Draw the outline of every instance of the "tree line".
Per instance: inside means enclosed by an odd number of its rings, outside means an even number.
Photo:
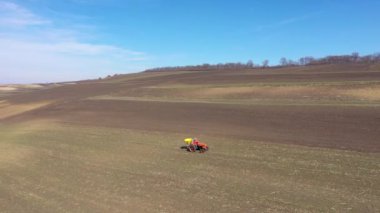
[[[258,64],[255,63],[251,60],[245,63],[238,62],[236,63],[226,63],[210,64],[206,63],[201,65],[179,66],[161,67],[144,70],[147,72],[154,71],[191,71],[214,70],[219,70],[242,69],[250,69],[259,68],[278,67],[301,66],[321,65],[326,64],[338,64],[361,63],[380,63],[380,53],[373,54],[361,56],[356,51],[350,55],[336,55],[328,56],[320,58],[316,58],[308,56],[306,57],[302,57],[297,60],[293,60],[285,58],[286,57],[281,58],[278,65],[270,66],[269,64],[269,60],[265,60]]]

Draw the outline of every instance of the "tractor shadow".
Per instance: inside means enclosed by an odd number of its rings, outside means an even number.
[[[180,149],[183,150],[188,151],[186,152],[191,152],[188,147],[189,146],[181,146]]]
[[[187,152],[191,152],[188,148],[188,146],[180,146],[181,151],[182,150],[186,150]],[[206,150],[198,150],[198,149],[194,151],[197,152],[203,153],[209,150],[209,148]]]
[[[187,150],[187,146],[181,146],[180,149],[184,149]]]

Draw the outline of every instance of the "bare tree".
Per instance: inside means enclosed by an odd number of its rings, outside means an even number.
[[[358,62],[359,57],[359,53],[357,52],[353,52],[351,55],[351,61],[356,62]]]
[[[283,66],[287,66],[288,64],[288,60],[284,57],[283,56],[280,60],[280,65]]]
[[[312,57],[307,56],[305,57],[301,57],[298,62],[299,65],[309,65],[315,61],[316,60]]]
[[[299,65],[297,61],[289,60],[288,59],[287,65],[290,66],[295,66]]]
[[[355,52],[350,55],[336,55],[328,56],[320,58],[314,58],[309,56],[303,57],[296,61],[291,60],[284,57],[280,59],[280,65],[285,66],[297,66],[301,65],[305,66],[310,65],[333,64],[365,63],[380,63],[380,53],[376,53],[368,55],[360,56],[358,55],[360,54]],[[218,70],[226,70],[249,69],[261,66],[259,64],[255,66],[251,60],[247,61],[249,62],[243,63],[238,62],[234,63],[205,64],[199,65],[187,66],[165,67],[161,67],[145,70],[148,71],[179,71],[181,70],[192,71],[211,70],[209,69]],[[262,63],[262,67],[265,68],[269,67],[269,61],[265,59]],[[109,78],[112,76],[108,76],[105,78]]]
[[[306,65],[306,57],[301,57],[299,60],[299,64],[303,66],[304,65]]]
[[[254,64],[252,60],[248,60],[248,62],[246,64],[247,68],[253,68],[254,66]]]
[[[267,68],[269,65],[269,60],[265,59],[267,60],[265,60],[262,62],[262,66],[263,68]]]

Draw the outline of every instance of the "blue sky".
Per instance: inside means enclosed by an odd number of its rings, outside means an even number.
[[[233,62],[245,62],[251,59],[257,64],[266,59],[276,65],[281,57],[296,59],[303,56],[311,56],[320,57],[333,54],[347,54],[356,51],[363,55],[380,51],[380,0],[320,0],[316,1],[292,0],[135,0],[0,0],[0,83],[21,83],[63,81],[103,77],[109,74],[135,72],[158,66],[192,65],[206,63]]]

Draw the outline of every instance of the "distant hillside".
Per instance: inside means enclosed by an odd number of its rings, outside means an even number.
[[[380,53],[373,54],[369,55],[361,56],[357,53],[353,53],[350,55],[336,55],[328,56],[321,58],[316,58],[308,56],[306,57],[302,57],[296,61],[289,59],[287,59],[284,57],[280,59],[278,65],[270,66],[268,60],[265,60],[260,64],[255,63],[251,60],[245,63],[238,62],[236,63],[226,63],[210,64],[206,63],[201,65],[197,65],[166,67],[162,67],[154,68],[146,70],[146,72],[157,71],[193,71],[216,70],[223,70],[246,69],[273,68],[289,67],[302,66],[320,65],[333,64],[369,64],[380,63]]]

